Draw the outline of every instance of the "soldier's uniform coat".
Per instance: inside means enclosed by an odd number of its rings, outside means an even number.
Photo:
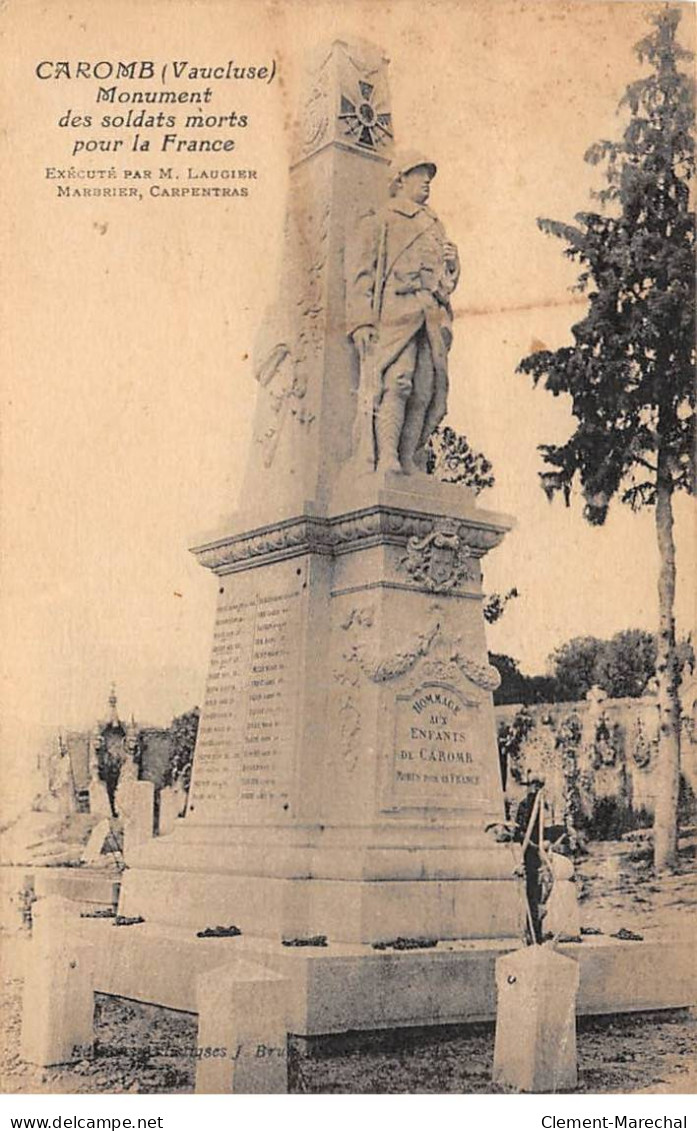
[[[349,335],[362,326],[374,326],[378,331],[376,365],[382,381],[385,373],[423,330],[429,344],[435,375],[434,395],[444,400],[447,389],[447,355],[452,339],[452,312],[448,298],[458,282],[459,266],[450,271],[445,266],[443,249],[447,239],[443,225],[429,207],[398,197],[389,202],[381,212],[364,218],[354,241],[347,250],[347,331]]]

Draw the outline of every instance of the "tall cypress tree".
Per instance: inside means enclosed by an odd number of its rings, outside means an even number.
[[[549,498],[561,492],[568,506],[574,481],[579,481],[585,501],[584,515],[591,524],[602,525],[613,497],[635,509],[653,506],[660,563],[658,590],[660,616],[657,665],[660,719],[654,862],[659,870],[676,861],[680,720],[674,612],[676,568],[672,502],[677,491],[695,492],[695,258],[695,220],[689,200],[695,172],[694,123],[694,82],[680,67],[693,56],[676,41],[682,11],[668,7],[652,18],[653,29],[634,49],[650,72],[628,87],[622,102],[629,121],[620,140],[597,142],[584,157],[591,164],[604,166],[607,187],[595,194],[601,211],[578,213],[575,225],[540,219],[539,228],[566,241],[565,255],[582,266],[578,286],[589,298],[587,316],[572,328],[574,344],[554,351],[540,351],[525,358],[518,368],[555,395],[570,394],[576,429],[565,444],[540,446],[546,468],[539,474]]]

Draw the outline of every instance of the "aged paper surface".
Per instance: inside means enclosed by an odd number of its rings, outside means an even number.
[[[590,143],[620,133],[617,103],[639,67],[631,50],[659,5],[595,0],[437,0],[264,3],[260,0],[111,0],[7,1],[1,12],[4,185],[2,528],[2,826],[12,823],[43,787],[46,759],[59,731],[89,733],[103,717],[110,686],[116,683],[123,717],[157,728],[203,702],[218,586],[189,553],[249,504],[242,490],[255,406],[254,343],[277,290],[297,109],[317,44],[368,41],[388,56],[391,124],[398,149],[418,149],[438,165],[432,204],[459,251],[461,275],[454,301],[448,421],[493,463],[497,483],[484,495],[484,507],[516,517],[516,527],[485,563],[485,592],[518,589],[521,595],[487,633],[490,650],[515,656],[526,673],[542,673],[553,648],[576,635],[608,638],[624,628],[655,628],[657,565],[652,515],[616,506],[603,530],[583,524],[580,507],[549,506],[538,486],[539,444],[561,441],[570,432],[569,408],[514,372],[526,353],[564,345],[587,300],[571,290],[578,272],[535,224],[538,217],[568,220],[588,206],[601,175],[582,160]],[[685,499],[676,500],[679,634],[694,627],[694,515]],[[132,90],[176,91],[177,102],[135,103]],[[694,9],[683,4],[682,43],[694,44]],[[8,1075],[6,1091],[28,1089]]]

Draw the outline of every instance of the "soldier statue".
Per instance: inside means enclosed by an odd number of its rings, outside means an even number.
[[[364,410],[359,422],[363,446],[368,435],[368,462],[381,470],[409,475],[426,470],[426,444],[446,413],[448,384],[447,360],[452,338],[452,312],[449,299],[457,284],[460,271],[457,249],[447,238],[443,225],[427,204],[431,182],[438,171],[434,162],[418,153],[410,153],[394,160],[389,202],[380,213],[364,217],[354,244],[347,248],[347,329],[359,356]]]

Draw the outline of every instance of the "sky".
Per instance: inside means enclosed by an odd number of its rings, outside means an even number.
[[[308,56],[318,41],[361,36],[383,46],[389,56],[393,115],[398,146],[428,148],[440,167],[430,199],[459,250],[464,272],[456,296],[449,422],[493,461],[497,482],[481,504],[514,515],[517,527],[484,564],[487,591],[517,587],[522,594],[488,635],[491,649],[516,656],[525,672],[541,672],[552,649],[576,634],[608,636],[625,627],[655,626],[657,561],[651,511],[638,516],[616,505],[602,530],[584,524],[580,505],[549,504],[538,486],[538,444],[563,440],[572,429],[568,407],[514,372],[520,359],[534,348],[562,346],[585,310],[560,244],[537,231],[537,216],[571,220],[601,183],[599,171],[583,164],[589,144],[622,129],[616,108],[626,83],[642,71],[631,50],[657,6],[631,2],[460,2],[332,3],[197,0],[29,3],[9,2],[4,13],[5,159],[10,165],[2,222],[12,261],[4,284],[2,488],[2,705],[6,750],[18,755],[21,728],[86,726],[104,714],[112,680],[124,715],[160,723],[202,701],[217,587],[187,549],[236,507],[256,395],[249,355],[266,304],[272,298],[286,201],[289,123]],[[277,59],[278,82],[234,91],[219,103],[251,117],[231,164],[259,170],[253,194],[245,201],[59,200],[45,167],[70,165],[73,131],[56,126],[63,112],[90,109],[90,83],[37,81],[33,70],[39,59],[188,59],[192,62],[263,61]],[[680,629],[694,624],[695,516],[685,499],[677,506]],[[683,42],[694,40],[694,9],[684,5]],[[96,155],[81,166],[106,167],[112,157]]]

